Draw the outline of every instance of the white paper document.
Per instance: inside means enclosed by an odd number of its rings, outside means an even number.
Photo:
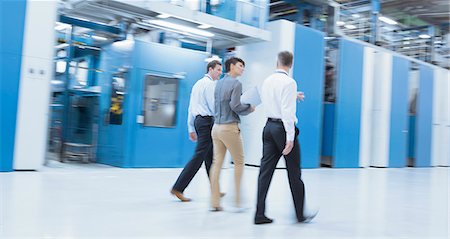
[[[261,99],[257,89],[257,87],[252,87],[252,88],[244,92],[241,96],[241,103],[244,104],[249,104],[253,106],[256,106],[260,104],[261,103]]]

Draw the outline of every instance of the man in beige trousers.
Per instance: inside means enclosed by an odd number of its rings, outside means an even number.
[[[211,167],[210,177],[211,185],[211,211],[222,211],[223,209],[220,204],[220,193],[219,180],[221,168],[225,157],[226,152],[228,149],[234,162],[235,196],[235,206],[238,210],[241,209],[240,200],[240,186],[244,165],[244,157],[242,141],[238,124],[240,121],[239,115],[247,115],[256,109],[248,104],[241,104],[242,84],[236,79],[243,74],[245,63],[242,59],[236,57],[232,57],[225,62],[226,76],[217,83],[214,96],[215,100],[215,118],[212,134],[214,154],[213,163]]]

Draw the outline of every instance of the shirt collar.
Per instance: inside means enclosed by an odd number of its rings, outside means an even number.
[[[232,76],[228,73],[226,73],[224,78],[229,78],[235,80],[237,80],[237,78]]]
[[[281,69],[276,69],[275,71],[276,73],[280,73],[284,74],[288,76],[288,74],[285,70]]]
[[[214,81],[212,77],[208,74],[205,74],[205,77],[211,79],[209,80]]]

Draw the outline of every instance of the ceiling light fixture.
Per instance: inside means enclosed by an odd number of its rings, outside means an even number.
[[[421,34],[420,33],[419,38],[426,39],[432,38],[431,37],[431,36],[427,34]]]
[[[104,41],[109,40],[105,37],[100,36],[92,35],[92,38],[95,40],[100,41]]]
[[[345,25],[344,27],[351,30],[356,29],[356,26],[352,25]]]
[[[206,29],[211,27],[211,25],[203,24],[201,25],[199,25],[198,28],[202,29]]]
[[[194,28],[181,25],[165,21],[161,20],[145,20],[147,23],[156,25],[169,28],[180,31],[194,34],[206,37],[212,37],[215,35],[212,33],[207,31],[201,30]]]
[[[391,25],[395,25],[399,23],[397,22],[396,21],[386,17],[382,16],[381,16],[378,18],[379,20]]]
[[[345,22],[341,21],[337,21],[336,24],[337,26],[341,26],[345,25]]]
[[[56,26],[53,28],[58,31],[62,31],[66,29],[71,27],[71,25],[59,22],[56,22]]]
[[[161,19],[165,19],[170,17],[170,15],[166,14],[159,14],[157,17]]]

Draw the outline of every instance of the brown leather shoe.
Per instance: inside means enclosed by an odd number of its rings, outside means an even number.
[[[175,196],[183,202],[187,202],[191,201],[191,199],[184,196],[183,193],[180,192],[174,189],[172,189],[171,192],[171,194],[175,195]]]

